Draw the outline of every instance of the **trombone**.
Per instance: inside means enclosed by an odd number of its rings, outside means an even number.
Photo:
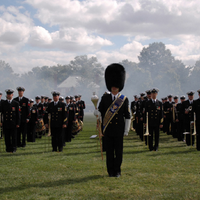
[[[192,135],[194,135],[195,137],[196,133],[196,113],[194,111],[194,131]]]
[[[144,136],[149,136],[149,132],[148,121],[148,111],[146,114],[146,134],[145,132]]]

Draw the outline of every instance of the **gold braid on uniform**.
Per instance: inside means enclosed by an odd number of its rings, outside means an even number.
[[[65,118],[64,122],[66,122],[68,118]]]

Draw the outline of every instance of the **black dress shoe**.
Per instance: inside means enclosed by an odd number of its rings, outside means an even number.
[[[22,145],[23,148],[27,146],[26,145]]]
[[[15,151],[14,149],[12,153],[16,153],[16,149]]]
[[[109,174],[109,177],[116,177],[112,174]]]
[[[114,176],[116,177],[120,177],[121,175],[122,174],[118,173]]]
[[[58,152],[56,150],[52,150],[52,152]]]

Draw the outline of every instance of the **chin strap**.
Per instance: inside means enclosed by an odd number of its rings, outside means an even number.
[[[128,136],[128,131],[129,133],[130,127],[131,119],[125,119],[125,126],[124,135],[127,136]]]

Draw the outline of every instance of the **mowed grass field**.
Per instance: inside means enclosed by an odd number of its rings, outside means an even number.
[[[96,200],[119,199],[176,199],[200,199],[200,152],[196,151],[195,148],[187,147],[183,142],[179,142],[171,136],[161,133],[159,152],[152,152],[148,151],[146,146],[139,139],[134,132],[130,132],[128,137],[124,137],[124,149],[122,169],[122,176],[119,178],[109,178],[106,171],[105,156],[104,152],[104,161],[101,160],[100,148],[97,145],[97,139],[90,139],[91,135],[95,134],[95,117],[91,115],[86,115],[84,125],[84,129],[72,142],[67,144],[62,153],[51,152],[51,146],[48,147],[48,138],[37,139],[36,143],[28,143],[26,147],[18,149],[15,154],[6,153],[1,150],[0,157],[0,199],[14,199],[18,200],[23,199],[36,200],[34,199],[49,200],[72,199],[74,200],[83,199],[87,200],[92,199]]]

